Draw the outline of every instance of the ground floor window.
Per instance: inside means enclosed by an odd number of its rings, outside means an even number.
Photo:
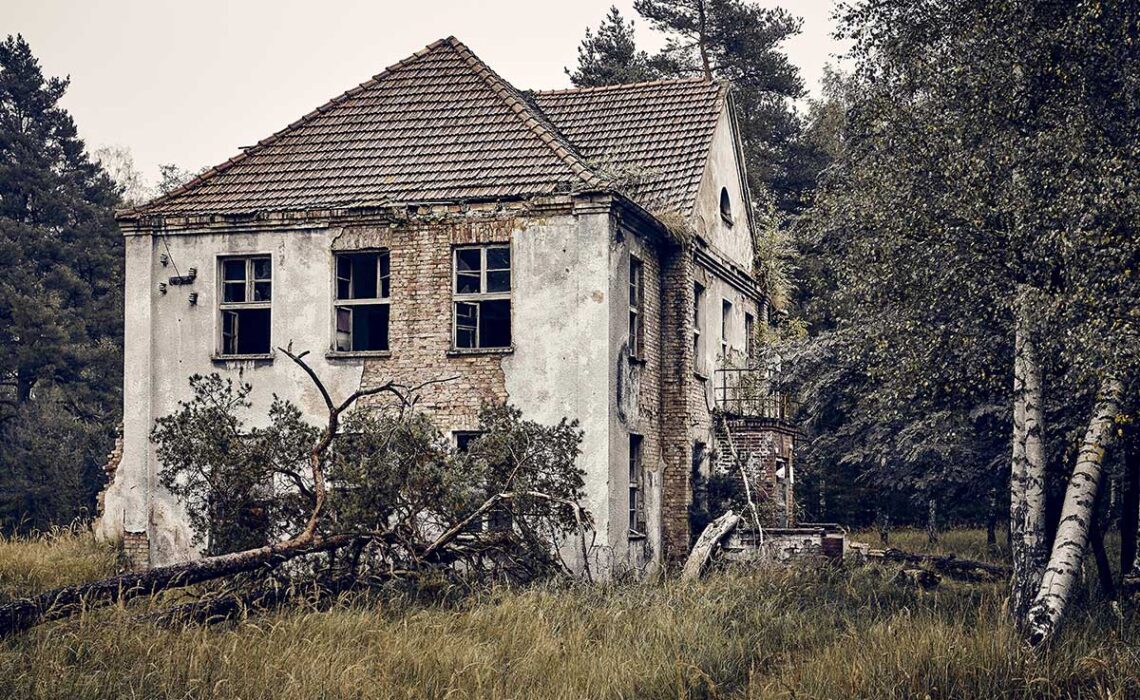
[[[643,480],[643,457],[642,453],[643,437],[635,434],[631,434],[629,444],[629,474],[628,485],[629,501],[628,528],[630,537],[641,537],[645,535],[646,529],[644,499],[642,484]]]

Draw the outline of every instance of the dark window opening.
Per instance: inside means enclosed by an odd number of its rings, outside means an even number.
[[[344,352],[385,351],[389,350],[389,336],[390,314],[389,298],[391,293],[390,258],[388,251],[371,251],[336,254],[336,281],[335,342],[336,350]]]
[[[646,528],[644,501],[642,485],[643,476],[642,455],[642,449],[643,439],[641,435],[629,434],[629,483],[628,487],[629,499],[629,516],[628,523],[629,535],[633,537],[645,536]]]
[[[244,257],[224,258],[219,261],[220,275],[221,354],[234,356],[247,355],[266,355],[271,353],[271,334],[272,262],[269,256]]]
[[[457,248],[454,255],[453,302],[453,344],[459,349],[508,348],[512,341],[511,314],[511,258],[509,245],[486,246]]]
[[[632,358],[640,358],[644,355],[643,322],[644,279],[643,263],[635,257],[631,256],[629,279],[630,288],[629,327],[629,351]]]
[[[720,213],[723,220],[727,223],[731,225],[733,222],[731,207],[731,202],[727,188],[722,188],[720,195]]]

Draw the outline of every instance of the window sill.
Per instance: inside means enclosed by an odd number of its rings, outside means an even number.
[[[702,381],[708,381],[710,376],[698,370],[694,370],[693,374],[695,378],[696,378]]]
[[[445,353],[449,357],[456,357],[486,355],[505,355],[514,353],[514,346],[498,348],[451,348]]]
[[[646,357],[642,356],[629,355],[628,358],[631,364],[642,366],[646,365],[648,361]]]
[[[219,364],[234,362],[250,362],[267,363],[272,362],[275,358],[275,353],[255,354],[231,355],[219,354],[215,353],[211,357],[212,362]]]
[[[354,359],[387,358],[392,356],[391,350],[377,350],[375,351],[326,351],[325,356],[328,360]]]
[[[734,220],[730,217],[727,217],[722,214],[721,217],[722,221],[730,228],[732,228],[734,224]]]
[[[633,542],[638,541],[642,541],[647,540],[647,535],[636,531],[629,531],[627,537],[628,541]]]

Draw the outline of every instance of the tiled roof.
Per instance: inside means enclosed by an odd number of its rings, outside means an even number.
[[[249,214],[266,211],[336,209],[397,203],[518,198],[559,192],[622,188],[649,209],[669,200],[675,209],[687,210],[699,179],[719,107],[720,85],[699,81],[667,81],[609,88],[522,94],[492,71],[454,36],[434,43],[320,107],[289,126],[170,193],[122,215],[125,219],[143,215]],[[621,187],[630,169],[638,172],[637,184]]]
[[[727,85],[699,79],[688,79],[533,93],[535,101],[554,124],[602,174],[629,183],[630,194],[647,209],[672,208],[687,214],[695,199]]]

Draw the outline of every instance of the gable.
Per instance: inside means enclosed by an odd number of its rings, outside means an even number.
[[[707,159],[703,167],[692,220],[697,233],[716,249],[746,270],[751,271],[753,264],[753,238],[751,205],[735,121],[732,117],[731,104],[727,102],[718,116],[714,132],[707,153]],[[728,197],[729,216],[727,220],[721,213],[722,194]]]

